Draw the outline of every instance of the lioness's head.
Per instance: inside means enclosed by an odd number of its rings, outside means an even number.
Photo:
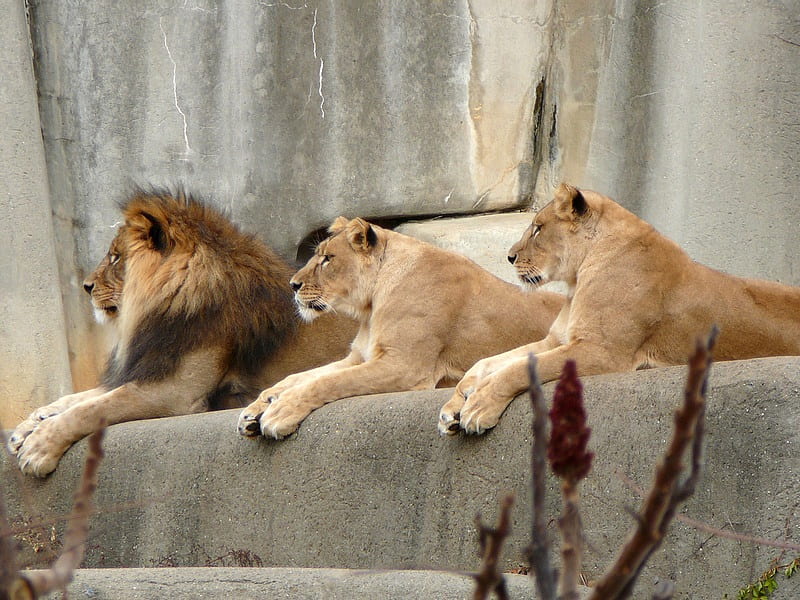
[[[564,281],[573,286],[578,268],[587,252],[591,237],[593,209],[582,193],[577,189],[563,182],[555,191],[554,199],[538,212],[534,217],[532,223],[524,232],[521,239],[509,249],[508,259],[516,268],[518,276],[525,284],[536,287],[549,281]]]
[[[121,307],[122,294],[125,268],[124,249],[121,239],[122,232],[118,232],[112,241],[107,253],[94,270],[84,281],[83,286],[85,291],[90,295],[96,319],[100,324],[117,318]]]
[[[365,314],[369,309],[374,279],[385,244],[380,229],[359,218],[349,220],[344,217],[338,217],[329,228],[330,236],[320,243],[306,265],[293,276],[290,282],[301,317],[308,322],[325,312],[342,312],[356,318]]]

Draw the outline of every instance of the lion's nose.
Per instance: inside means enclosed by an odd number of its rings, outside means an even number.
[[[83,287],[85,291],[89,294],[91,294],[94,287],[93,283],[86,281],[88,282],[84,282]]]
[[[290,286],[292,290],[296,292],[299,291],[302,286],[302,283],[294,281],[290,281]]]
[[[509,254],[507,257],[510,264],[514,265],[517,259],[517,254]]]

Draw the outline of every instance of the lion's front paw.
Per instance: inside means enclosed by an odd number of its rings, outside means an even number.
[[[54,471],[61,457],[70,446],[71,442],[65,442],[59,434],[56,419],[52,419],[42,422],[31,432],[25,437],[16,453],[20,469],[27,474],[43,477]]]
[[[246,437],[258,437],[261,433],[261,429],[259,421],[265,410],[275,398],[272,394],[270,390],[266,390],[261,393],[257,399],[245,408],[239,416],[237,428],[239,434]]]
[[[481,434],[497,425],[501,415],[512,399],[502,397],[493,391],[490,381],[485,380],[469,397],[462,408],[460,421],[462,430],[470,434]]]

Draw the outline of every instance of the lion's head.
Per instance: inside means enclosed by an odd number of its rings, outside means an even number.
[[[338,217],[329,228],[330,236],[320,243],[306,265],[292,277],[290,284],[295,293],[295,300],[302,318],[308,322],[325,312],[341,312],[355,318],[362,316],[368,311],[373,290],[373,284],[385,243],[380,229],[359,218],[349,220],[344,217]]]
[[[84,289],[90,296],[96,320],[101,323],[112,321],[118,318],[121,307],[122,292],[124,281],[125,263],[122,245],[119,232],[112,241],[107,253],[95,269],[85,280],[83,284]]]
[[[292,308],[291,292],[286,284],[292,270],[274,252],[254,237],[243,233],[223,215],[209,206],[183,193],[143,192],[135,193],[122,207],[124,220],[105,257],[84,284],[96,309],[113,318],[119,332],[119,343],[112,353],[104,378],[104,384],[115,387],[129,381],[154,381],[172,374],[186,353],[203,348],[219,348],[224,354],[221,372],[234,371],[249,376],[256,373],[296,324]]]
[[[556,190],[553,200],[537,213],[519,241],[509,249],[508,260],[514,265],[521,280],[528,285],[535,287],[550,281],[563,281],[574,286],[577,270],[587,253],[593,237],[594,219],[594,210],[582,192],[563,182]]]

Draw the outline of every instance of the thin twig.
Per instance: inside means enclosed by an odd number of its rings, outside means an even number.
[[[785,550],[790,550],[800,552],[800,544],[784,541],[779,541],[721,529],[682,514],[676,514],[675,519],[702,532],[708,533],[713,536],[727,539]],[[629,477],[620,471],[616,471],[615,473],[625,485],[642,498],[644,495],[644,490],[639,486]]]
[[[545,485],[547,436],[547,410],[536,368],[536,357],[529,353],[528,364],[530,383],[530,396],[533,412],[532,472],[533,509],[531,543],[528,549],[528,557],[536,583],[537,589],[542,600],[556,600],[556,579],[550,561],[550,546],[546,529],[545,500]]]
[[[672,440],[661,463],[657,469],[653,484],[641,510],[638,524],[632,536],[623,548],[615,563],[596,585],[591,596],[590,600],[617,600],[629,597],[637,578],[647,560],[660,545],[679,502],[683,501],[692,493],[699,474],[701,440],[703,429],[701,421],[704,415],[706,383],[711,362],[710,350],[713,346],[716,334],[713,330],[707,344],[698,343],[695,352],[689,361],[689,369],[683,405],[675,414],[675,425]],[[691,474],[683,486],[677,482],[683,468],[682,458],[690,443],[692,449]]]
[[[477,582],[473,596],[473,600],[486,600],[494,590],[499,600],[508,600],[508,595],[504,577],[498,568],[500,552],[503,542],[510,532],[510,513],[514,499],[513,495],[507,495],[501,502],[501,509],[496,528],[491,528],[482,524],[479,514],[476,518],[476,523],[479,531],[482,560],[481,571],[473,576]]]
[[[64,541],[64,548],[61,555],[50,570],[25,573],[20,575],[29,585],[35,597],[63,588],[72,580],[74,571],[79,565],[83,558],[88,530],[89,517],[92,513],[92,498],[97,485],[97,471],[103,457],[102,442],[105,430],[101,429],[88,437],[88,450],[82,477],[74,496],[74,503]]]

